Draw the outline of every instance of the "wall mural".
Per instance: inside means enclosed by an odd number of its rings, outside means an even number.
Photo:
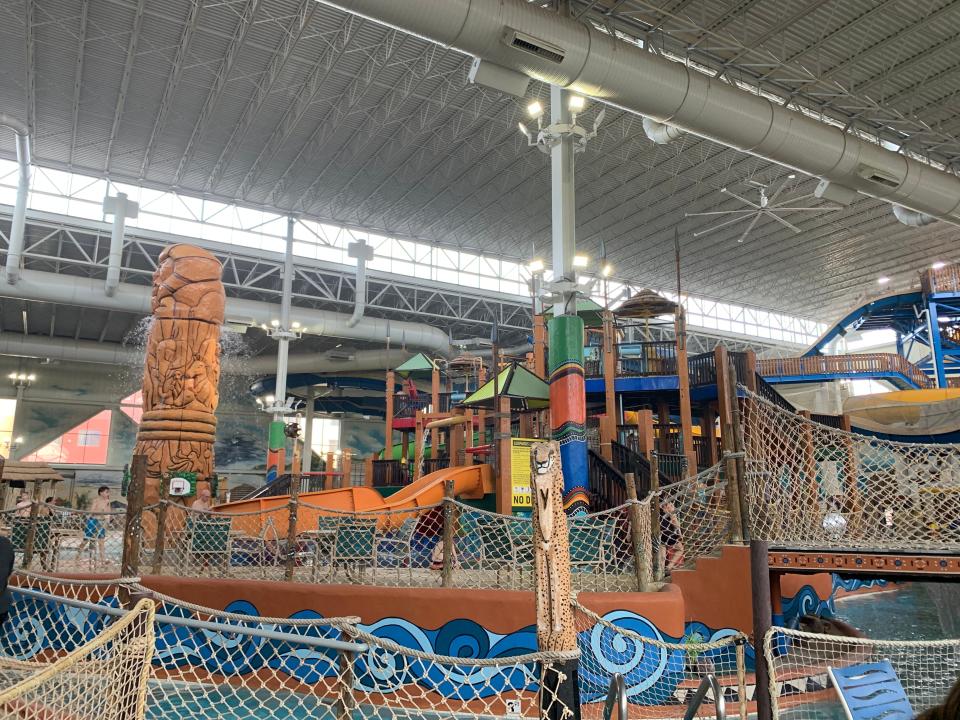
[[[796,594],[789,598],[783,598],[782,607],[785,625],[792,628],[802,615],[814,615],[822,617],[834,617],[836,613],[836,600],[842,597],[841,593],[847,594],[867,589],[882,588],[888,586],[888,581],[879,579],[866,580],[857,578],[844,578],[836,574],[832,574],[832,585],[830,594],[828,598],[821,598],[813,587],[809,585],[802,586]]]
[[[287,643],[231,633],[219,633],[161,624],[157,630],[155,665],[168,668],[192,665],[217,673],[246,675],[266,666],[311,685],[337,672],[332,653]],[[579,633],[581,697],[584,702],[600,701],[606,694],[612,673],[624,674],[631,703],[648,705],[679,703],[678,686],[686,660],[684,650],[649,646],[599,625]],[[408,662],[381,649],[373,649],[357,659],[356,688],[388,694],[407,684],[418,684],[450,697],[467,700],[488,697],[509,690],[537,690],[538,672],[533,664],[506,671],[489,667],[456,666],[452,675],[450,666]],[[527,626],[505,635],[493,633],[468,618],[454,619],[433,630],[421,628],[399,617],[359,625],[361,631],[418,651],[459,658],[507,658],[537,651],[536,626]],[[106,615],[16,595],[7,630],[0,638],[0,652],[26,661],[45,651],[70,651],[104,630]],[[613,624],[651,640],[669,643],[701,640],[712,641],[734,634],[733,630],[712,631],[699,623],[690,623],[682,639],[664,634],[644,617],[622,609],[603,616]],[[265,622],[263,628],[316,637],[340,638],[340,630],[320,625],[279,627]],[[718,673],[735,667],[735,654],[731,648],[705,653],[700,662],[708,661]],[[254,605],[241,599],[228,604],[224,611],[255,617],[260,614]],[[180,606],[165,603],[159,613],[191,618],[192,612]],[[290,616],[297,620],[322,619],[323,615],[306,609]],[[112,607],[120,606],[116,597],[105,597],[100,604]]]

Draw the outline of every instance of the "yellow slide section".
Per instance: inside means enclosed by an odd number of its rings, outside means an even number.
[[[942,389],[908,390],[850,397],[845,400],[843,406],[844,413],[849,415],[853,426],[871,431],[906,436],[913,435],[924,436],[944,434],[960,431],[960,388]]]
[[[494,492],[492,466],[484,464],[443,469],[429,474],[387,498],[372,488],[356,487],[301,494],[297,517],[297,532],[317,530],[319,517],[347,512],[361,512],[382,513],[388,511],[411,510],[440,503],[444,496],[445,483],[452,480],[454,496],[481,500],[485,494]],[[238,520],[236,529],[252,535],[260,535],[265,524],[270,520],[280,537],[286,534],[289,521],[288,507],[289,495],[283,495],[221,504],[214,509],[218,512],[244,515]],[[409,515],[399,512],[380,516],[377,521],[391,526],[401,524]]]

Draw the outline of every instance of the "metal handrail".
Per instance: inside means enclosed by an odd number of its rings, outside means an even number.
[[[714,700],[716,720],[725,720],[725,702],[722,689],[715,675],[708,674],[701,681],[696,691],[690,700],[684,716],[684,720],[694,720],[697,712],[700,708],[707,696],[708,691],[712,691]]]
[[[617,710],[617,720],[628,720],[627,711],[627,698],[626,687],[623,676],[617,673],[612,676],[604,705],[603,720],[611,720],[612,715],[615,705]]]
[[[329,649],[341,652],[362,653],[369,649],[366,644],[347,642],[326,638],[287,633],[239,625],[203,621],[190,618],[155,614],[155,622],[165,624],[222,633],[234,634],[305,645],[317,648]],[[12,585],[8,588],[13,592],[47,602],[54,602],[114,617],[124,617],[128,610],[55,595],[27,588]],[[251,623],[257,620],[257,616],[250,616]]]

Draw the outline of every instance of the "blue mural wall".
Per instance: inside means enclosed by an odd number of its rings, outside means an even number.
[[[836,574],[832,574],[832,584],[830,596],[826,599],[821,599],[811,585],[805,585],[792,597],[784,597],[782,605],[783,613],[783,622],[786,627],[793,627],[802,615],[815,615],[823,617],[834,617],[836,613],[836,602],[838,595],[841,591],[850,592],[871,588],[880,588],[888,586],[888,581],[877,579],[866,580],[857,578],[844,578]]]

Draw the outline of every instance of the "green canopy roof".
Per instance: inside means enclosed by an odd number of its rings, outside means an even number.
[[[593,300],[588,298],[578,298],[576,302],[576,313],[583,319],[585,327],[602,327],[603,314],[604,308]]]
[[[421,352],[410,358],[396,368],[396,372],[406,378],[412,374],[431,374],[437,367],[433,361]]]
[[[549,384],[523,366],[516,363],[512,363],[499,373],[497,380],[498,389],[501,396],[510,398],[511,411],[537,410],[549,407]],[[494,409],[494,379],[491,379],[464,401],[462,405]]]

